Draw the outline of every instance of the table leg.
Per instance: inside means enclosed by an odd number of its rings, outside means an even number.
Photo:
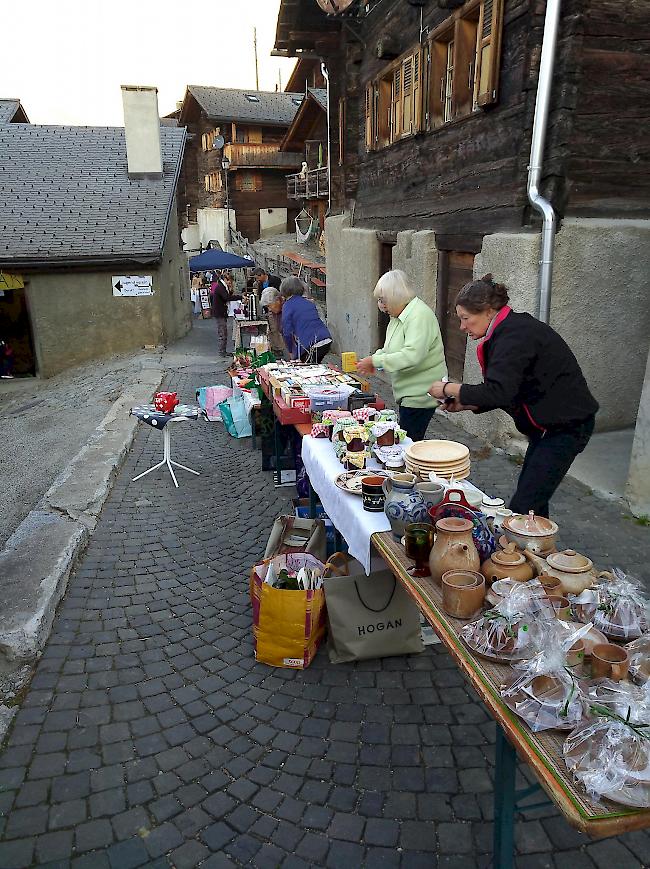
[[[516,752],[507,739],[503,730],[497,723],[496,730],[496,755],[494,797],[493,865],[495,869],[512,869],[514,862],[514,819],[516,804],[515,781],[517,762]]]

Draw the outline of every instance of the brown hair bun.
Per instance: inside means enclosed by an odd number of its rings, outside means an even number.
[[[478,280],[470,282],[462,287],[456,299],[456,305],[460,305],[471,313],[480,313],[491,308],[496,311],[507,305],[509,298],[507,287],[503,284],[494,281],[490,272]]]

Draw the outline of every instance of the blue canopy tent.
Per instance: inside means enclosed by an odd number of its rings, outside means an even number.
[[[191,271],[202,271],[210,269],[218,269],[252,267],[255,265],[254,260],[236,255],[229,252],[216,249],[209,249],[189,260],[189,267]]]

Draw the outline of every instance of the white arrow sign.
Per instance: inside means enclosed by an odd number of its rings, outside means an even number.
[[[112,284],[113,296],[120,297],[148,296],[153,295],[152,282],[152,276],[112,276]]]

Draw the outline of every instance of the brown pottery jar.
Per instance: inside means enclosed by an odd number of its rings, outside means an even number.
[[[484,561],[481,567],[481,572],[490,585],[496,580],[508,578],[518,582],[525,582],[531,580],[534,575],[534,570],[523,554],[517,551],[515,545],[511,543],[502,550],[494,552],[491,557]]]
[[[450,517],[438,520],[435,524],[436,530],[436,539],[430,555],[429,563],[432,579],[440,585],[443,573],[453,570],[464,570],[478,572],[480,568],[480,559],[472,535],[472,522],[467,519]]]

